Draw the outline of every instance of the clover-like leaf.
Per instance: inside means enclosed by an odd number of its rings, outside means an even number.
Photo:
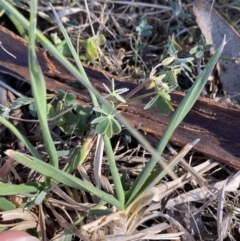
[[[11,110],[11,108],[0,105],[0,115],[5,118],[7,117],[7,114],[8,116]]]
[[[86,54],[87,52],[87,58],[92,61],[98,59],[99,56],[97,48],[99,46],[94,45],[94,43],[92,41],[88,40],[87,43]]]
[[[141,32],[141,37],[147,37],[151,35],[153,27],[150,25],[146,25]]]
[[[34,117],[37,117],[37,113],[36,106],[34,103],[35,102],[31,102],[29,105],[29,108],[28,106],[30,114]]]
[[[66,107],[70,107],[76,105],[76,95],[72,93],[67,93],[65,97],[65,105]]]
[[[192,71],[190,67],[185,63],[181,63],[181,66],[185,69],[191,73]]]
[[[57,33],[53,33],[49,36],[51,36],[52,40],[58,51],[66,57],[72,57],[72,55],[67,43],[66,40],[62,40],[58,37]]]
[[[106,40],[105,36],[101,34],[88,38],[87,40],[80,40],[80,44],[85,48],[86,52],[85,54],[80,56],[81,59],[86,59],[92,61],[97,60],[99,56],[97,48],[102,45],[105,44]]]
[[[152,26],[147,24],[147,17],[145,14],[140,20],[140,21],[137,27],[136,26],[136,31],[137,31],[139,36],[143,37],[147,37],[151,35],[153,27]]]
[[[57,94],[58,99],[64,102],[64,105],[67,107],[75,106],[76,104],[76,95],[72,93],[68,93],[65,91],[61,89],[60,89]]]
[[[196,53],[198,49],[198,46],[194,46],[196,47],[191,48],[189,52],[189,54],[193,54],[192,55]]]
[[[92,125],[96,124],[96,126],[95,128],[97,133],[102,135],[106,134],[109,138],[111,138],[113,134],[118,134],[121,130],[121,126],[115,118],[114,120],[114,116],[112,113],[114,107],[113,102],[109,102],[111,103],[110,109],[108,105],[102,105],[102,108],[93,108],[94,111],[98,111],[97,112],[102,114],[102,116],[98,117],[91,122]]]
[[[119,95],[124,93],[126,92],[130,89],[126,88],[116,89],[115,91],[115,82],[113,78],[111,82],[112,90],[109,89],[108,86],[107,86],[103,83],[104,88],[106,89],[109,94],[105,96],[106,98],[110,96],[113,98],[115,98],[121,102],[124,103],[126,103],[125,99],[121,96]]]
[[[91,124],[98,124],[100,122],[104,121],[106,118],[106,116],[102,116],[98,117],[93,120],[92,120]]]
[[[171,112],[169,111],[173,111],[174,109],[170,102],[170,95],[166,92],[161,90],[160,89],[155,97],[150,101],[147,104],[144,108],[145,109],[147,109],[153,106],[156,106],[157,110],[162,114],[167,115]]]
[[[15,100],[14,101],[11,106],[12,109],[16,109],[21,107],[25,105],[29,105],[30,103],[34,102],[34,99],[32,98],[27,97],[23,96],[23,97],[18,98]]]
[[[109,132],[108,130],[110,125],[109,120],[108,118],[104,117],[102,117],[101,122],[100,120],[96,126],[96,130],[98,134],[103,135],[108,131],[108,135],[109,137]]]
[[[108,115],[108,112],[106,111],[102,108],[98,107],[94,107],[93,110],[94,111],[100,113],[104,115]]]
[[[108,128],[107,128],[105,133],[110,139],[112,137],[113,133],[111,122],[112,121],[107,122],[109,123]]]
[[[119,134],[121,130],[121,126],[117,120],[113,118],[111,122],[112,128],[113,133],[115,134]]]
[[[158,111],[162,114],[167,115],[172,111],[174,110],[174,109],[170,101],[169,97],[171,97],[166,93],[162,92],[158,94],[158,97],[156,101],[155,102],[156,107]]]
[[[162,65],[165,66],[170,65],[175,59],[175,57],[173,56],[169,56],[171,57],[168,57],[162,60]]]
[[[169,54],[177,59],[178,58],[177,53],[182,50],[182,47],[176,42],[174,38],[170,38],[169,41],[168,52]]]
[[[178,75],[181,71],[181,68],[180,67],[178,68],[172,68],[169,70],[161,72],[163,73],[167,76],[165,76],[165,80],[166,80],[169,86],[176,86],[178,84],[177,79],[177,73]]]

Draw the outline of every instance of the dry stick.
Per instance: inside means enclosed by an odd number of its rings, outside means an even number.
[[[126,101],[132,97],[132,96],[143,88],[152,81],[151,80],[149,77],[148,79],[147,79],[142,83],[140,84],[135,88],[128,94],[125,96]]]
[[[16,59],[16,56],[12,54],[4,48],[1,41],[0,42],[0,46],[5,52],[11,56]]]
[[[208,184],[207,180],[204,178],[187,163],[183,157],[182,160],[180,162],[185,169],[193,176],[200,186],[204,186]],[[179,154],[172,148],[171,144],[168,143],[167,146],[171,153],[175,155]]]

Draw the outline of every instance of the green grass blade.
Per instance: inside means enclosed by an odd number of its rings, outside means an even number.
[[[212,57],[199,76],[186,95],[176,110],[165,132],[158,145],[157,152],[161,155],[167,144],[171,136],[177,127],[191,109],[194,104],[202,91],[205,85],[207,80],[218,60],[226,43],[224,39],[222,44]],[[127,195],[127,204],[128,206],[131,202],[139,192],[142,187],[150,175],[158,160],[157,158],[153,157],[147,164],[144,169],[137,178]]]
[[[76,168],[84,162],[88,155],[91,150],[91,148],[93,144],[93,140],[96,134],[96,133],[93,129],[88,135],[86,139],[83,144],[82,143],[80,148],[80,145],[76,147],[75,148],[70,158],[70,160],[69,162],[64,169],[64,171],[68,173],[72,173]]]
[[[4,183],[0,183],[0,187],[1,193],[2,196],[9,195],[14,195],[28,193],[35,193],[40,191],[41,190],[41,186],[37,183],[29,183],[16,185],[12,184]]]
[[[123,210],[124,207],[114,196],[107,193],[101,190],[100,190],[92,185],[83,181],[78,178],[71,175],[54,167],[54,166],[48,164],[36,158],[31,157],[17,152],[12,150],[8,150],[7,149],[6,154],[20,163],[38,172],[47,177],[71,187],[82,190],[87,191],[94,194],[104,201],[111,204],[111,205],[116,206],[119,210]]]
[[[16,209],[16,206],[10,201],[3,197],[0,197],[0,210],[3,211],[7,211]]]
[[[53,12],[58,25],[63,35],[65,40],[66,40],[68,46],[74,59],[78,68],[83,79],[90,84],[89,80],[84,69],[73,45],[70,38],[69,37],[66,30],[65,29],[56,12],[51,3],[49,3],[50,6]],[[91,97],[93,104],[94,107],[96,107],[98,106],[98,102],[94,93],[89,88],[89,93]]]
[[[44,77],[37,59],[36,53],[35,49],[36,49],[35,43],[36,27],[36,23],[37,5],[38,1],[31,1],[31,10],[29,32],[29,42],[28,47],[29,51],[28,56],[29,68],[31,81],[31,85],[32,93],[34,98],[37,111],[38,117],[43,134],[43,138],[46,150],[49,156],[50,163],[54,166],[58,168],[58,158],[56,149],[51,136],[48,124],[47,117],[47,106],[46,87]]]
[[[19,34],[24,40],[28,41],[28,36],[25,30],[21,24],[10,14],[7,13],[9,19],[10,19],[17,30]]]
[[[118,199],[121,204],[124,205],[125,201],[125,195],[122,184],[120,176],[117,168],[115,159],[111,143],[108,137],[105,135],[103,138],[105,146],[105,151],[108,158],[109,167],[111,171],[111,173],[113,180],[117,196]]]

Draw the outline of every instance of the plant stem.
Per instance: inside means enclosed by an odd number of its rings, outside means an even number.
[[[117,196],[119,202],[124,205],[125,199],[124,191],[123,188],[118,170],[116,166],[116,163],[111,143],[109,139],[105,134],[103,137],[105,147],[105,151],[108,158],[109,167],[110,169],[113,180],[114,183]]]

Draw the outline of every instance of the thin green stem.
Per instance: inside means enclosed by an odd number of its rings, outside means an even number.
[[[52,139],[49,128],[47,118],[47,114],[46,91],[46,87],[44,77],[38,62],[36,54],[35,37],[36,27],[36,23],[37,5],[38,1],[31,1],[30,8],[30,21],[29,30],[28,59],[32,93],[34,98],[34,102],[36,106],[38,116],[43,134],[43,138],[46,149],[49,156],[50,164],[58,168],[58,157],[57,152]]]
[[[108,158],[109,167],[110,169],[113,180],[114,183],[117,196],[119,202],[124,205],[125,199],[124,191],[123,188],[118,170],[116,166],[116,163],[111,143],[109,139],[105,134],[103,137],[103,138],[105,146],[105,151]]]
[[[80,75],[81,75],[83,80],[87,83],[90,84],[90,82],[84,69],[77,53],[73,45],[71,40],[68,35],[67,32],[64,27],[51,3],[50,4],[52,10],[62,33],[63,34],[66,41],[73,57],[75,61],[79,71],[80,71]],[[88,89],[92,102],[94,107],[98,107],[98,102],[96,96],[92,90],[90,89]]]

